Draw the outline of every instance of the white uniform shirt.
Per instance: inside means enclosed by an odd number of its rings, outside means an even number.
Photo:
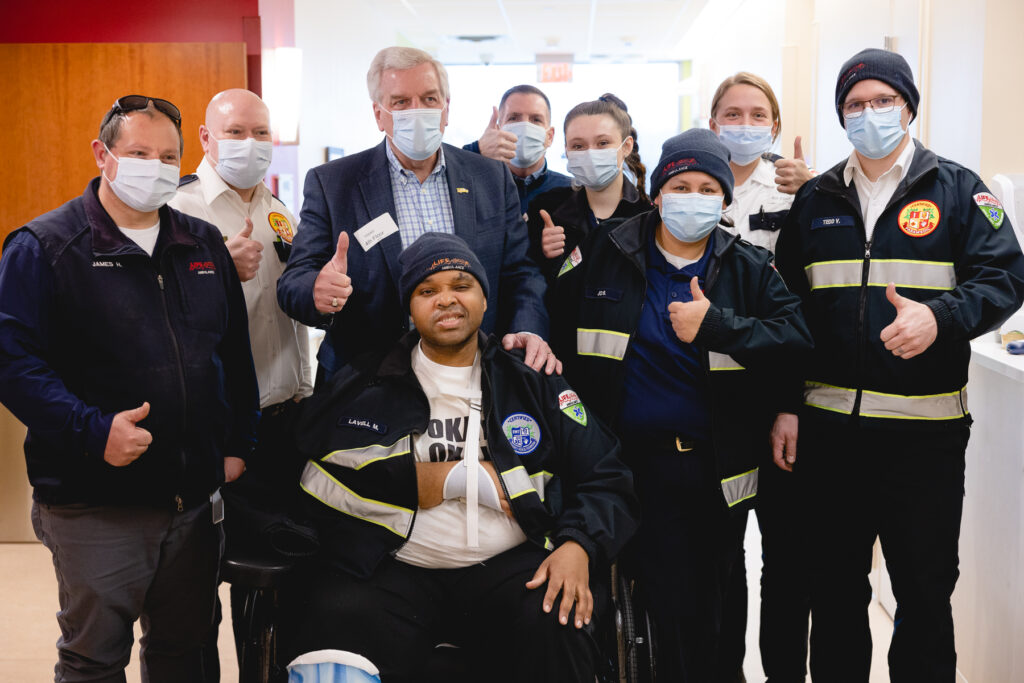
[[[894,165],[873,182],[868,179],[862,169],[856,152],[852,153],[843,171],[844,183],[848,186],[852,179],[857,191],[867,242],[872,240],[874,228],[880,215],[885,209],[900,183],[907,174],[913,158],[915,147],[913,139],[908,139],[906,146],[897,158]]]
[[[449,499],[430,509],[418,509],[412,531],[395,557],[402,562],[425,568],[453,568],[469,566],[489,559],[526,541],[526,536],[516,521],[508,517],[505,513],[483,505],[478,505],[479,523],[479,547],[469,547],[467,536],[467,505],[465,499]],[[482,460],[486,442],[482,428],[480,435],[480,447],[475,454],[464,454],[470,410],[469,401],[464,397],[467,390],[479,388],[479,372],[476,387],[470,387],[474,366],[454,367],[438,364],[428,359],[418,344],[412,353],[412,367],[430,403],[430,418],[426,432],[413,437],[413,449],[416,462],[442,462],[462,459],[468,455]],[[477,472],[480,477],[491,476],[482,468]]]
[[[217,227],[227,240],[244,228],[246,216],[254,223],[251,238],[263,244],[262,258],[255,277],[249,281],[241,283],[247,306],[251,347],[260,393],[260,407],[264,408],[300,396],[312,394],[312,385],[309,352],[308,329],[290,318],[279,308],[276,295],[276,284],[286,265],[278,256],[274,243],[278,238],[274,224],[290,244],[295,224],[293,216],[262,182],[257,186],[251,202],[246,204],[237,193],[228,186],[205,157],[196,171],[198,179],[181,187],[169,204],[172,208],[208,221]]]
[[[753,244],[774,251],[782,221],[793,202],[794,196],[780,192],[775,182],[776,173],[774,163],[762,156],[750,177],[742,184],[734,188],[732,202],[723,212],[723,216],[730,218],[735,227],[726,229]]]

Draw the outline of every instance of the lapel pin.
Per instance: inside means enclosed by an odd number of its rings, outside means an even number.
[[[461,194],[465,193],[469,193],[469,189],[462,187],[457,187],[456,189],[457,193]]]

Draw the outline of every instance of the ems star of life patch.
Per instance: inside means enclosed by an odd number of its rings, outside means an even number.
[[[585,409],[577,395],[573,390],[567,390],[560,393],[558,397],[559,407],[562,413],[574,421],[585,427],[587,426],[587,415]]]
[[[999,200],[991,194],[987,193],[979,193],[972,196],[975,202],[985,217],[995,229],[999,229],[1003,223],[1005,215],[1005,211]]]
[[[580,248],[577,245],[563,263],[556,277],[560,277],[579,265],[583,260]]]

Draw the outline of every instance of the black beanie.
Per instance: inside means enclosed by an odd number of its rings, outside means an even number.
[[[912,71],[908,63],[900,54],[876,48],[868,48],[858,53],[848,60],[841,68],[836,86],[835,107],[841,123],[845,129],[845,121],[842,111],[842,105],[848,93],[857,82],[869,79],[875,79],[886,83],[894,88],[904,99],[910,108],[914,118],[917,114],[920,96],[914,83]]]
[[[399,263],[401,270],[399,281],[400,292],[404,308],[408,310],[412,293],[416,286],[429,276],[437,272],[449,270],[458,270],[470,273],[479,283],[486,299],[488,292],[488,282],[483,266],[464,240],[452,234],[433,232],[428,232],[423,234],[399,254]]]
[[[707,129],[693,128],[670,138],[663,143],[661,156],[651,176],[650,197],[655,198],[663,184],[674,175],[687,171],[701,171],[717,179],[724,190],[726,205],[732,202],[734,179],[729,163],[731,156],[729,151],[714,133]]]

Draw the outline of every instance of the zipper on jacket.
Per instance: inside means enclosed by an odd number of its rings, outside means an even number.
[[[865,243],[862,271],[862,281],[859,296],[857,330],[858,347],[857,358],[858,377],[865,365],[867,341],[866,336],[866,324],[865,317],[871,254],[872,239],[868,239]],[[859,410],[862,397],[862,386],[857,386],[854,404],[851,413],[851,417],[859,416]],[[858,385],[863,383],[859,380]]]
[[[186,383],[184,371],[184,362],[181,352],[181,347],[171,321],[166,296],[165,284],[162,274],[158,270],[157,277],[157,282],[160,290],[162,307],[165,321],[178,363],[178,376],[182,399],[181,433],[183,438],[187,433],[187,410],[188,404]],[[186,471],[186,458],[184,448],[180,448],[179,455],[182,477]],[[175,494],[178,512],[183,512],[183,502],[180,494]]]

